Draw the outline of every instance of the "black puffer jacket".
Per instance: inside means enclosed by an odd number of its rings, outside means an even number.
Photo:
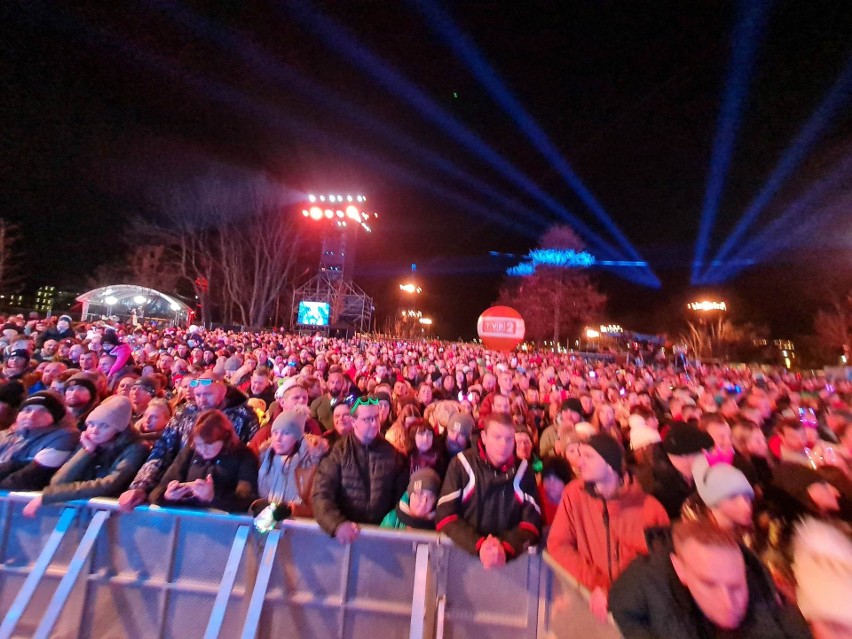
[[[652,464],[648,466],[641,466],[636,468],[636,478],[644,491],[657,499],[663,505],[672,523],[680,518],[682,505],[686,499],[696,493],[695,489],[674,466],[662,450],[655,456]]]
[[[450,463],[443,484],[436,511],[437,530],[448,535],[456,545],[474,555],[478,554],[480,546],[488,535],[493,535],[501,541],[508,560],[519,556],[528,545],[538,543],[542,523],[540,507],[537,502],[536,477],[527,462],[512,458],[503,468],[496,468],[488,460],[481,440],[476,446],[456,455]]]
[[[698,608],[688,590],[679,580],[672,565],[668,552],[659,552],[647,557],[637,558],[616,581],[610,592],[609,607],[625,639],[707,639],[722,635]],[[805,639],[811,637],[807,624],[795,608],[780,604],[771,580],[755,555],[743,549],[749,594],[748,610],[738,630],[725,635],[742,639]]]
[[[354,433],[350,433],[336,444],[328,456],[321,461],[314,479],[312,499],[315,519],[328,534],[333,536],[338,526],[345,521],[378,525],[389,511],[393,509],[405,490],[408,480],[407,466],[401,455],[385,440],[380,436],[367,446],[362,445]]]

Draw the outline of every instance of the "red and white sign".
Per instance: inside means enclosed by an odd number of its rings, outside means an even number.
[[[525,324],[523,318],[515,309],[505,306],[496,306],[488,309],[481,314],[477,322],[477,332],[485,347],[489,349],[503,351],[510,351],[523,341],[525,334]]]

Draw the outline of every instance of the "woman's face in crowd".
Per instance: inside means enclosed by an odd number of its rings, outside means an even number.
[[[415,442],[417,449],[421,452],[426,452],[430,450],[432,446],[434,438],[433,431],[426,429],[418,431],[415,435]]]
[[[195,437],[194,442],[194,446],[197,453],[206,460],[214,459],[222,450],[224,446],[224,442],[220,440],[210,443],[206,443],[199,437]]]

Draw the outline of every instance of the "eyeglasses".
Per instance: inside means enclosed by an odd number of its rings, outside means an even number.
[[[353,415],[359,406],[363,406],[370,405],[379,406],[379,399],[376,397],[360,397],[355,400],[350,411],[350,414]]]
[[[192,388],[195,388],[199,386],[205,386],[203,387],[209,386],[213,384],[215,380],[210,378],[203,378],[201,379],[194,379],[189,382],[189,386]]]

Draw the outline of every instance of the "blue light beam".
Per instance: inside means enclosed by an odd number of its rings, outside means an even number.
[[[783,185],[789,176],[801,162],[829,125],[834,116],[849,99],[852,94],[852,54],[847,59],[842,72],[795,139],[782,156],[759,193],[751,203],[715,256],[700,282],[706,282],[713,269],[712,264],[723,262],[751,225]]]
[[[409,136],[371,116],[362,110],[351,108],[351,99],[329,87],[319,85],[300,74],[282,61],[272,57],[253,43],[217,25],[213,22],[181,6],[156,0],[148,2],[200,37],[213,42],[230,53],[242,59],[251,69],[260,70],[265,78],[271,78],[280,83],[282,88],[289,92],[297,91],[320,107],[346,118],[347,122],[357,124],[372,135],[381,139],[454,180],[482,194],[511,213],[526,217],[533,226],[543,229],[551,224],[544,217],[524,207],[489,184],[465,171],[443,156],[421,145]]]
[[[703,268],[710,235],[717,215],[727,174],[732,157],[756,57],[765,27],[770,0],[740,0],[738,10],[737,20],[732,36],[731,55],[723,99],[719,114],[716,135],[711,155],[708,180],[700,220],[691,274],[692,284],[696,283]]]
[[[590,244],[615,258],[620,258],[620,253],[607,243],[593,240],[598,236],[581,220],[569,212],[551,196],[545,193],[525,175],[433,101],[413,83],[391,68],[380,58],[358,42],[350,32],[303,1],[285,0],[285,4],[295,17],[321,37],[348,61],[372,77],[383,87],[411,106],[428,121],[438,126],[468,150],[472,152],[514,184],[572,225]],[[651,282],[651,286],[660,286],[659,280],[650,273],[641,283]]]
[[[547,135],[510,91],[494,69],[486,60],[473,42],[436,3],[425,0],[418,0],[411,3],[424,15],[430,25],[443,39],[453,52],[465,62],[470,70],[500,107],[506,112],[534,146],[551,164],[582,201],[610,232],[624,251],[635,260],[642,259],[632,245],[591,192],[577,175]]]
[[[839,214],[836,210],[826,213],[823,207],[815,211],[822,200],[836,192],[836,188],[849,184],[852,173],[852,154],[848,154],[829,175],[819,180],[785,209],[783,213],[740,249],[732,259],[724,263],[713,263],[713,270],[706,275],[705,284],[719,284],[731,278],[747,267],[796,245],[811,235],[813,231],[826,224]]]

